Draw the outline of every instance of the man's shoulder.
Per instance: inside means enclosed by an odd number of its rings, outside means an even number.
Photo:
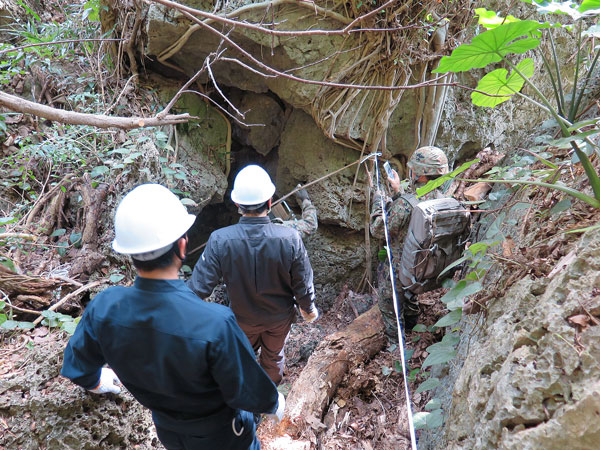
[[[132,287],[118,286],[112,286],[103,290],[97,294],[93,297],[91,302],[86,306],[85,310],[93,310],[99,308],[104,308],[109,307],[109,305],[118,301],[124,297],[131,291]]]
[[[299,242],[302,242],[300,231],[296,223],[287,223],[287,221],[282,224],[271,224],[270,232],[268,234],[269,238],[277,240],[277,239],[289,242],[293,245]]]
[[[218,237],[229,234],[235,231],[236,230],[241,228],[241,225],[238,223],[236,223],[213,231],[211,234],[211,237]]]

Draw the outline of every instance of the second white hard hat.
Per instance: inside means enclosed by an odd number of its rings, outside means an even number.
[[[187,213],[185,206],[181,203],[177,196],[164,186],[157,184],[144,184],[135,188],[124,197],[117,209],[115,217],[115,238],[112,243],[113,249],[119,253],[132,255],[135,259],[146,260],[154,259],[164,254],[171,248],[171,244],[185,234],[195,221],[195,215]]]
[[[232,201],[240,205],[258,205],[264,203],[272,197],[276,189],[269,176],[264,169],[257,165],[250,165],[243,168],[237,175],[234,181],[234,186],[231,195]]]

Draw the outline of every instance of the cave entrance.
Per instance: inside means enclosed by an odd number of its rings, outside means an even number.
[[[230,172],[228,178],[228,187],[225,193],[223,202],[206,205],[198,215],[194,224],[188,233],[190,251],[196,250],[186,258],[185,264],[192,268],[202,253],[201,246],[206,242],[213,231],[237,223],[240,216],[230,197],[233,182],[239,170],[250,164],[256,164],[264,168],[275,184],[278,167],[278,148],[285,123],[293,109],[271,92],[259,94],[230,87],[222,87],[222,91],[231,104],[225,102],[218,92],[211,92],[211,98],[232,115],[228,118],[231,128]],[[238,110],[245,116],[239,117]],[[276,196],[282,194],[276,191]]]

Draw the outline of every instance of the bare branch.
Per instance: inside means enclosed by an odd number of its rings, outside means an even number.
[[[231,15],[221,16],[199,10],[168,0],[144,0],[147,2],[152,2],[161,4],[178,10],[184,13],[207,18],[202,22],[208,24],[212,22],[218,22],[225,23],[234,27],[238,27],[245,28],[275,36],[311,36],[322,35],[326,36],[343,35],[364,31],[377,32],[385,32],[416,28],[425,28],[421,25],[412,25],[390,28],[380,28],[354,29],[353,27],[365,19],[375,14],[386,7],[398,1],[399,0],[390,0],[385,4],[374,10],[351,21],[346,17],[339,15],[337,19],[348,25],[342,29],[326,30],[321,29],[315,30],[277,30],[246,22],[230,19]],[[187,30],[182,37],[184,41],[188,40],[191,34],[199,28],[197,25]],[[172,47],[161,54],[159,59],[167,59],[173,55]],[[291,2],[285,1],[281,3],[292,3],[299,6],[306,5],[307,2],[294,0]],[[177,47],[181,48],[181,42]],[[261,5],[256,4],[250,6]]]
[[[120,93],[117,97],[115,101],[108,107],[104,113],[105,115],[109,113],[119,102],[124,94],[125,94],[130,82],[135,78],[138,77],[138,74],[134,74],[128,79]]]
[[[389,6],[390,6],[398,0],[389,0],[389,1],[377,8],[373,10],[368,13],[358,17],[355,19],[342,30],[345,34],[346,33],[356,24],[378,13]]]
[[[333,34],[346,34],[341,30],[316,30],[296,31],[274,30],[249,23],[233,20],[229,18],[238,15],[241,9],[225,16],[221,16],[196,9],[168,0],[144,0],[148,3],[158,3],[185,13],[206,18],[205,23],[216,22],[225,23],[234,26],[238,26],[275,35],[289,36],[298,34],[299,33],[308,35],[329,34],[333,31]],[[345,24],[353,22],[346,17],[315,5],[311,2],[295,0],[281,0],[277,1],[265,2],[259,5],[292,4],[298,6],[306,6],[310,3],[311,10],[313,4],[317,9],[315,10],[328,16],[333,17]],[[190,35],[194,30],[189,30]]]
[[[188,114],[172,115],[168,115],[162,118],[156,117],[115,117],[103,115],[89,114],[63,110],[43,105],[23,99],[19,97],[0,92],[0,106],[16,112],[31,114],[50,120],[66,124],[79,125],[87,125],[102,128],[107,128],[132,129],[144,127],[151,127],[182,123],[186,122],[193,117]]]
[[[207,95],[201,92],[193,90],[186,90],[181,93],[192,93],[202,97],[206,99],[228,116],[237,122],[241,125],[248,127],[265,126],[265,124],[248,124],[241,121],[224,108],[222,106]]]
[[[160,119],[166,116],[169,111],[177,101],[184,91],[203,73],[206,68],[206,59],[202,66],[193,77],[189,79],[170,101],[164,109],[155,116]]]
[[[225,101],[240,117],[245,118],[245,114],[238,110],[229,100],[224,94],[219,87],[214,77],[212,70],[210,66],[210,61],[207,60],[206,64],[208,71],[209,75],[212,81],[214,86],[220,95]]]
[[[273,75],[263,73],[252,67],[235,58],[223,57],[222,56],[221,61],[227,61],[232,62],[239,65],[252,72],[262,77],[267,78],[275,78],[278,76],[274,74],[271,74]]]
[[[380,7],[366,14],[352,20],[342,15],[316,5],[312,1],[296,0],[278,0],[248,5],[228,14],[221,16],[192,8],[169,0],[143,0],[149,3],[158,3],[178,10],[182,12],[206,18],[202,21],[206,24],[214,22],[219,22],[228,24],[235,28],[237,26],[250,29],[275,36],[309,36],[322,35],[326,36],[341,35],[366,31],[373,32],[386,32],[417,28],[423,28],[423,25],[412,25],[390,28],[353,29],[355,25],[397,1],[391,0]],[[272,7],[279,4],[290,4],[314,9],[318,13],[331,17],[347,25],[343,29],[333,30],[277,30],[246,22],[230,19],[248,10],[260,7]],[[167,48],[158,56],[158,60],[164,63],[182,48],[194,32],[201,27],[197,24],[189,27],[183,35],[172,45]]]
[[[68,294],[56,303],[48,308],[49,311],[54,311],[57,309],[69,300],[86,291],[107,282],[107,280],[98,280],[89,283]],[[41,316],[39,316],[32,324],[37,325],[45,318]]]

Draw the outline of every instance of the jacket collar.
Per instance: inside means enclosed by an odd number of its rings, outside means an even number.
[[[162,291],[185,288],[185,284],[183,280],[150,279],[137,276],[134,282],[134,286],[139,289],[149,291]]]
[[[269,217],[267,216],[260,217],[242,216],[240,219],[239,223],[252,224],[269,224],[271,221]]]

